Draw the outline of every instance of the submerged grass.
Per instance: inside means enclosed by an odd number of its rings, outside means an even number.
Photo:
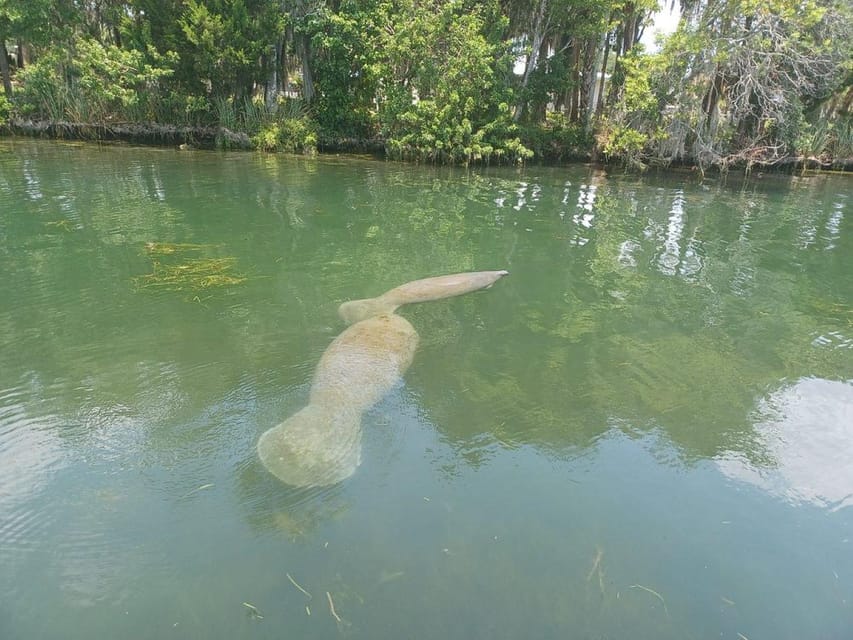
[[[184,251],[199,251],[211,247],[212,245],[195,244],[187,243],[175,243],[149,242],[145,246],[145,252],[149,255],[170,255]]]
[[[209,245],[150,242],[145,244],[145,252],[151,258],[152,272],[134,279],[140,289],[156,289],[194,293],[215,288],[237,285],[246,281],[246,277],[233,271],[236,261],[234,257],[202,258],[188,258],[187,253],[198,252],[210,248]],[[178,258],[174,263],[168,263],[161,260],[165,257]]]

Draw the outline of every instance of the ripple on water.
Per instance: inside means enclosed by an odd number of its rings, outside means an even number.
[[[133,573],[140,567],[153,564],[143,547],[133,545],[114,525],[113,518],[104,512],[103,505],[98,504],[96,494],[87,494],[74,511],[70,513],[71,521],[64,523],[61,534],[56,535],[51,573],[55,575],[62,599],[69,604],[78,607],[86,607],[106,603],[117,603],[123,601],[131,591]]]
[[[0,575],[0,589],[18,611],[24,611],[36,600],[45,609],[58,604],[74,607],[88,607],[125,602],[143,572],[148,579],[160,580],[175,571],[165,557],[173,534],[170,528],[152,533],[147,524],[163,502],[138,485],[138,474],[122,475],[110,472],[119,456],[137,457],[144,448],[143,426],[127,405],[87,405],[68,420],[43,410],[41,396],[54,394],[54,388],[31,383],[0,391]],[[30,615],[39,613],[39,607],[31,607]],[[165,538],[162,543],[150,544],[158,537]]]
[[[39,532],[49,526],[52,517],[49,511],[40,507],[37,499],[55,474],[64,465],[65,455],[56,428],[59,421],[53,416],[34,415],[25,406],[26,392],[21,386],[0,391],[0,564],[6,565],[9,558],[23,550],[31,550],[36,547],[40,538]]]

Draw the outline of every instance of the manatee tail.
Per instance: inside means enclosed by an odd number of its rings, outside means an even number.
[[[397,309],[399,305],[390,302],[382,296],[377,297],[343,302],[339,307],[338,312],[341,318],[348,324],[352,324],[368,318],[383,314],[393,313]]]
[[[298,487],[317,487],[335,484],[344,480],[352,475],[361,462],[361,414],[357,412],[324,407],[316,404],[310,404],[283,422],[263,433],[256,444],[260,460],[271,473],[287,484]]]

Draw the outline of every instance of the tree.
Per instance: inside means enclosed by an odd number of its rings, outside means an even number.
[[[329,134],[340,136],[371,137],[375,135],[378,127],[375,102],[378,88],[379,74],[378,63],[381,57],[381,28],[389,22],[393,9],[392,3],[387,0],[341,1],[335,11],[327,10],[314,13],[309,20],[305,20],[301,29],[310,39],[311,61],[316,87],[314,108],[319,126]]]
[[[23,3],[17,0],[0,0],[0,71],[6,96],[12,98],[11,70],[8,63],[9,54],[6,41],[15,40],[22,46],[26,43],[41,45],[51,42],[62,42],[70,35],[69,31],[78,20],[79,14],[72,0],[33,0]]]
[[[191,46],[193,68],[200,81],[209,88],[208,92],[214,96],[229,96],[237,98],[251,95],[256,84],[262,84],[266,79],[266,73],[258,61],[265,60],[269,45],[269,33],[280,33],[282,29],[281,14],[278,4],[267,0],[186,0],[186,10],[179,22],[185,39]]]
[[[502,38],[506,23],[496,2],[477,3],[456,1],[432,4],[405,0],[384,27],[380,42],[382,53],[378,96],[380,126],[389,152],[395,156],[441,161],[467,162],[485,160],[491,157],[515,160],[531,155],[518,139],[510,111],[512,95],[507,82],[512,61],[511,48]]]
[[[852,59],[849,43],[853,34],[850,7],[839,0],[815,0],[768,3],[757,0],[714,0],[686,5],[679,28],[666,42],[660,54],[642,57],[622,69],[625,76],[646,77],[646,98],[654,94],[654,104],[641,100],[642,108],[637,108],[637,94],[618,97],[608,122],[610,129],[603,134],[604,144],[612,143],[614,132],[640,135],[643,153],[662,162],[682,160],[697,161],[701,166],[780,161],[797,152],[798,139],[808,127],[806,114],[843,86]]]

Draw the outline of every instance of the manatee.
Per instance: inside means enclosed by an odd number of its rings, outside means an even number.
[[[377,315],[391,313],[402,305],[436,300],[460,295],[489,287],[502,277],[508,274],[506,270],[459,273],[422,279],[407,283],[390,290],[377,297],[346,302],[340,305],[338,312],[342,319],[349,324]]]
[[[396,314],[383,314],[354,323],[337,337],[324,352],[314,374],[308,405],[286,420],[262,434],[257,445],[259,457],[268,470],[287,484],[300,487],[311,487],[335,484],[351,476],[361,462],[361,416],[398,382],[411,363],[418,343],[418,334],[408,321]]]
[[[414,281],[395,288],[376,298],[347,302],[340,306],[339,313],[351,325],[333,341],[322,355],[314,374],[307,406],[283,422],[263,433],[257,443],[258,454],[263,465],[283,482],[298,487],[317,487],[335,484],[351,476],[361,462],[361,417],[398,383],[412,362],[420,338],[413,326],[394,312],[401,305],[450,297],[488,287],[509,272],[505,271],[485,271],[442,276]]]

